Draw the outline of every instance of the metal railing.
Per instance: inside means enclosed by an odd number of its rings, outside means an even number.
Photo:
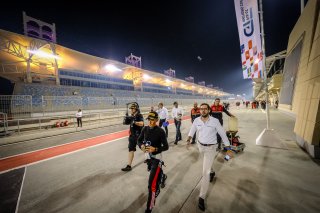
[[[195,100],[199,103],[206,102],[210,103],[213,101],[209,99],[189,99],[177,98],[179,99],[171,98],[151,98],[129,97],[92,97],[70,96],[41,96],[19,95],[5,95],[0,97],[0,112],[8,114],[8,120],[26,118],[30,118],[36,116],[43,116],[57,114],[72,114],[79,109],[87,111],[94,111],[96,112],[109,110],[111,109],[116,110],[124,107],[127,102],[138,102],[141,107],[149,107],[158,105],[159,102],[163,102],[167,108],[170,108],[175,100],[181,105],[187,106],[188,105],[192,106]]]
[[[49,133],[48,131],[53,130],[65,130],[71,132],[77,131],[78,130],[76,117],[73,113],[68,115],[60,116],[46,116],[34,118],[26,118],[7,120],[4,122],[6,126],[6,131],[10,131],[11,136],[19,135],[22,133],[34,134],[44,133],[45,135]],[[84,113],[82,118],[83,128],[88,129],[96,128],[114,125],[118,125],[122,124],[126,110],[127,109],[123,108],[116,111],[111,110],[99,113]],[[142,107],[141,111],[143,115],[147,114],[150,110],[149,107]],[[188,110],[190,110],[192,106],[182,107],[185,111],[185,115],[189,115]]]
[[[18,118],[20,118],[31,117],[32,109],[32,96],[24,95],[1,95],[0,98],[0,112],[5,113],[8,115],[9,120],[13,118],[13,117]]]
[[[8,118],[6,113],[1,113],[0,111],[0,135],[7,135],[8,133]]]

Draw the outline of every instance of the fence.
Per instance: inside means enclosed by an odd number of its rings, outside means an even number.
[[[1,113],[5,113],[7,114],[9,119],[13,117],[20,118],[30,117],[32,112],[32,96],[22,95],[3,95],[1,96],[0,97],[0,111]]]
[[[100,111],[123,108],[130,102],[138,102],[141,107],[157,106],[159,102],[163,102],[167,108],[171,108],[175,100],[181,105],[188,106],[192,106],[195,100],[199,103],[206,102],[210,103],[212,100],[208,99],[172,98],[151,98],[129,97],[92,97],[70,96],[34,96],[14,95],[10,96],[6,95],[4,96],[0,96],[0,112],[8,114],[8,120],[32,117],[32,114],[44,115],[49,113],[70,112],[72,114],[80,108],[87,111],[91,110]]]
[[[8,131],[8,118],[6,113],[0,113],[0,133],[1,137],[3,135],[7,135]]]
[[[65,133],[72,132],[79,130],[76,119],[74,115],[64,115],[60,116],[46,116],[34,118],[26,118],[7,120],[2,124],[5,124],[5,130],[11,134],[0,134],[0,136],[17,136],[21,134],[32,135],[32,137],[40,137],[57,134],[56,130],[61,133]],[[109,126],[114,125],[118,125],[122,124],[126,109],[122,108],[115,111],[109,111],[97,113],[84,113],[82,119],[83,129],[90,129]],[[145,107],[141,108],[141,112],[145,117],[149,111],[149,107]],[[185,115],[188,116],[191,106],[186,107],[188,108],[182,107],[186,111]],[[0,114],[0,121],[4,120],[6,119],[1,119],[1,112]]]

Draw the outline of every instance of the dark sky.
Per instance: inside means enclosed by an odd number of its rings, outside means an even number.
[[[22,11],[26,11],[27,15],[49,23],[55,23],[56,27],[58,44],[83,52],[104,58],[108,58],[124,62],[124,57],[131,53],[142,58],[142,68],[162,73],[169,68],[175,69],[177,77],[182,79],[190,75],[195,77],[195,82],[204,81],[209,84],[222,88],[228,93],[252,95],[251,80],[243,80],[242,75],[238,33],[233,0],[189,0],[133,1],[109,0],[104,2],[110,6],[106,6],[99,1],[90,0],[85,4],[74,1],[72,7],[54,1],[50,1],[51,6],[43,6],[49,4],[48,0],[44,3],[28,1],[24,3],[12,1],[7,5],[2,5],[0,9],[0,28],[6,30],[23,34]],[[263,0],[263,7],[264,11],[266,52],[267,56],[286,49],[289,35],[300,14],[300,0]],[[202,61],[197,60],[197,56],[201,57]]]

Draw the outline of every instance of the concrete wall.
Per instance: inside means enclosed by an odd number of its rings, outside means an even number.
[[[288,55],[294,48],[301,39],[303,44],[298,72],[295,81],[293,101],[291,106],[285,105],[280,105],[280,109],[285,110],[289,110],[296,115],[296,121],[294,131],[297,137],[298,143],[308,151],[312,157],[320,158],[319,148],[320,136],[320,57],[320,14],[319,12],[320,0],[309,0],[303,12],[292,31],[289,38],[287,50]]]

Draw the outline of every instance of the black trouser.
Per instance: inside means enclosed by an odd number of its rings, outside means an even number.
[[[150,172],[148,184],[148,193],[147,208],[146,212],[151,212],[151,211],[155,205],[156,199],[160,192],[160,184],[162,180],[163,176],[162,164],[162,160],[160,163],[160,160],[152,158],[148,160],[148,171],[150,168]]]
[[[82,128],[82,118],[81,117],[77,117],[77,124],[79,128],[79,124]]]
[[[192,143],[195,143],[196,141],[196,132],[195,132],[192,139]],[[192,118],[192,123],[193,123],[195,118]]]
[[[175,141],[178,142],[176,141],[182,140],[181,131],[180,130],[181,124],[181,120],[179,121],[175,119],[174,118],[174,122],[176,127],[176,137]]]
[[[195,143],[196,139],[196,133],[195,131],[193,138],[192,139],[192,143]]]
[[[163,123],[167,120],[165,119],[160,119],[159,124],[160,127],[162,127]],[[165,128],[166,136],[167,138],[168,136],[168,127],[167,126],[163,127]]]

